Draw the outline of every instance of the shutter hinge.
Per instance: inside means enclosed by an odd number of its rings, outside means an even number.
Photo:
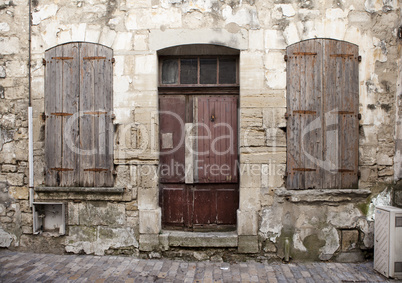
[[[43,57],[42,62],[42,63],[45,67],[46,65],[46,61]]]
[[[40,116],[43,122],[45,122],[47,117],[45,114],[45,112],[42,112]]]
[[[316,172],[317,170],[318,169],[310,168],[294,168],[293,171],[306,172]]]
[[[362,114],[360,112],[358,115],[358,119],[361,120],[362,118]]]
[[[116,116],[113,112],[113,114],[111,114],[111,118],[113,121],[116,117]]]
[[[284,118],[287,119],[291,116],[291,113],[290,115],[287,111],[284,115]]]
[[[111,61],[114,65],[115,62],[115,58],[112,58]]]
[[[288,56],[286,55],[284,55],[284,61],[287,61],[288,60]]]
[[[359,54],[358,58],[358,62],[361,62],[362,58]]]
[[[70,168],[50,168],[50,170],[59,171],[74,171],[74,169]]]
[[[109,169],[101,168],[89,168],[82,170],[84,171],[99,172],[105,172],[109,171]]]
[[[357,175],[358,178],[362,177],[361,176],[361,172],[362,171],[358,170]]]

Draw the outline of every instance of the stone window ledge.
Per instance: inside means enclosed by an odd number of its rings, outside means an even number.
[[[65,193],[90,193],[88,194],[95,193],[116,194],[120,194],[124,193],[124,188],[108,187],[35,187],[35,192],[46,193],[58,193],[56,192]]]
[[[275,191],[276,195],[280,197],[284,197],[288,201],[295,203],[308,202],[306,203],[323,202],[342,202],[354,200],[357,201],[366,199],[372,192],[368,189],[323,189],[301,190],[289,190],[282,188]]]

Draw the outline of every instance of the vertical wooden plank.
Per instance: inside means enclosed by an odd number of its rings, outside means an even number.
[[[339,128],[338,115],[332,112],[337,111],[339,103],[338,94],[341,90],[341,86],[338,83],[337,77],[339,76],[342,70],[337,57],[331,56],[337,53],[337,41],[329,40],[325,40],[324,56],[325,80],[325,93],[323,107],[324,107],[323,116],[323,140],[325,141],[324,156],[326,163],[326,167],[324,171],[323,188],[338,188],[338,173],[335,171],[339,165]]]
[[[298,140],[298,130],[296,122],[297,116],[292,111],[297,110],[298,98],[298,90],[300,77],[299,76],[299,72],[298,57],[294,53],[299,51],[299,44],[294,44],[287,48],[287,79],[287,112],[289,116],[287,120],[287,173],[288,171],[287,180],[287,188],[292,189],[298,189],[298,176],[293,169],[298,167],[297,162],[298,158],[297,154]]]
[[[238,167],[237,169],[238,163],[238,117],[238,95],[231,100],[231,103],[229,107],[230,111],[230,119],[227,121],[230,121],[232,131],[231,134],[233,134],[233,143],[229,144],[228,147],[233,146],[232,151],[230,156],[230,160],[231,172],[230,181],[237,183],[238,181]]]
[[[185,179],[185,142],[184,138],[185,134],[184,124],[186,112],[186,101],[184,96],[171,96],[160,96],[159,101],[160,117],[159,115],[160,127],[159,139],[160,143],[160,163],[161,167],[160,176],[160,181],[167,183],[184,183]]]
[[[77,115],[79,103],[79,48],[78,43],[71,43],[60,46],[62,53],[61,57],[73,59],[60,60],[60,64],[62,69],[62,81],[60,82],[62,94],[62,112],[67,114],[67,116],[61,116],[62,123],[61,127],[62,145],[62,168],[66,170],[59,173],[62,175],[60,186],[79,186],[79,156],[76,152],[79,147],[78,141],[79,135],[79,127],[78,123],[79,119]]]
[[[80,43],[80,109],[81,113],[80,118],[80,143],[81,147],[80,162],[80,186],[94,186],[94,181],[95,173],[91,169],[95,168],[95,159],[94,159],[96,150],[94,142],[94,116],[86,113],[90,112],[94,112],[94,69],[93,60],[84,60],[84,57],[92,57],[97,55],[97,46],[92,44],[84,43]]]
[[[341,181],[341,188],[357,188],[358,178],[357,180],[358,163],[358,47],[349,43],[343,43],[345,51],[345,54],[354,56],[346,56],[344,59],[345,63],[344,80],[345,90],[344,95],[342,98],[341,109],[344,113],[340,115],[342,117],[341,124],[340,147],[342,154],[340,169]]]
[[[321,170],[320,166],[318,162],[322,160],[322,150],[321,145],[322,131],[321,127],[316,127],[317,123],[319,126],[321,122],[321,78],[322,74],[321,67],[321,62],[322,50],[320,42],[316,40],[305,41],[305,52],[310,53],[311,54],[305,56],[306,85],[304,99],[305,109],[310,113],[303,115],[303,145],[305,150],[304,154],[304,168],[309,169],[304,172],[305,176],[305,188],[312,189],[321,188],[321,178],[320,174]],[[309,171],[314,169],[317,171]]]
[[[112,56],[111,51],[109,48],[102,46],[97,46],[97,55],[100,59],[91,60],[94,68],[94,112],[99,114],[93,114],[94,126],[94,145],[97,153],[94,156],[95,168],[100,169],[100,170],[94,172],[94,182],[95,186],[113,186],[112,172],[113,160],[111,134],[110,130],[111,126],[112,94],[111,90],[112,78],[111,62]]]
[[[59,72],[60,74],[59,68],[60,64],[55,58],[60,50],[56,47],[45,52],[45,58],[47,62],[45,74],[45,111],[46,118],[45,129],[45,153],[46,167],[45,174],[46,172],[45,181],[47,186],[58,186],[60,182],[60,178],[59,171],[53,169],[55,168],[61,168],[61,153],[60,149],[61,143],[61,118],[51,113],[61,112],[61,93],[57,85],[60,81]]]

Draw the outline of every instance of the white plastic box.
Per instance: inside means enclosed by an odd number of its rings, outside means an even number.
[[[375,212],[374,260],[374,269],[380,273],[387,277],[402,278],[402,209],[389,206],[377,206]]]

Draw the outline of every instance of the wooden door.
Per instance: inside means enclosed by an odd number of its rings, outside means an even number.
[[[159,95],[160,121],[160,204],[162,208],[162,220],[164,227],[177,227],[191,229],[220,229],[235,228],[239,198],[237,166],[238,155],[237,126],[237,111],[238,97],[234,95],[182,95]]]

